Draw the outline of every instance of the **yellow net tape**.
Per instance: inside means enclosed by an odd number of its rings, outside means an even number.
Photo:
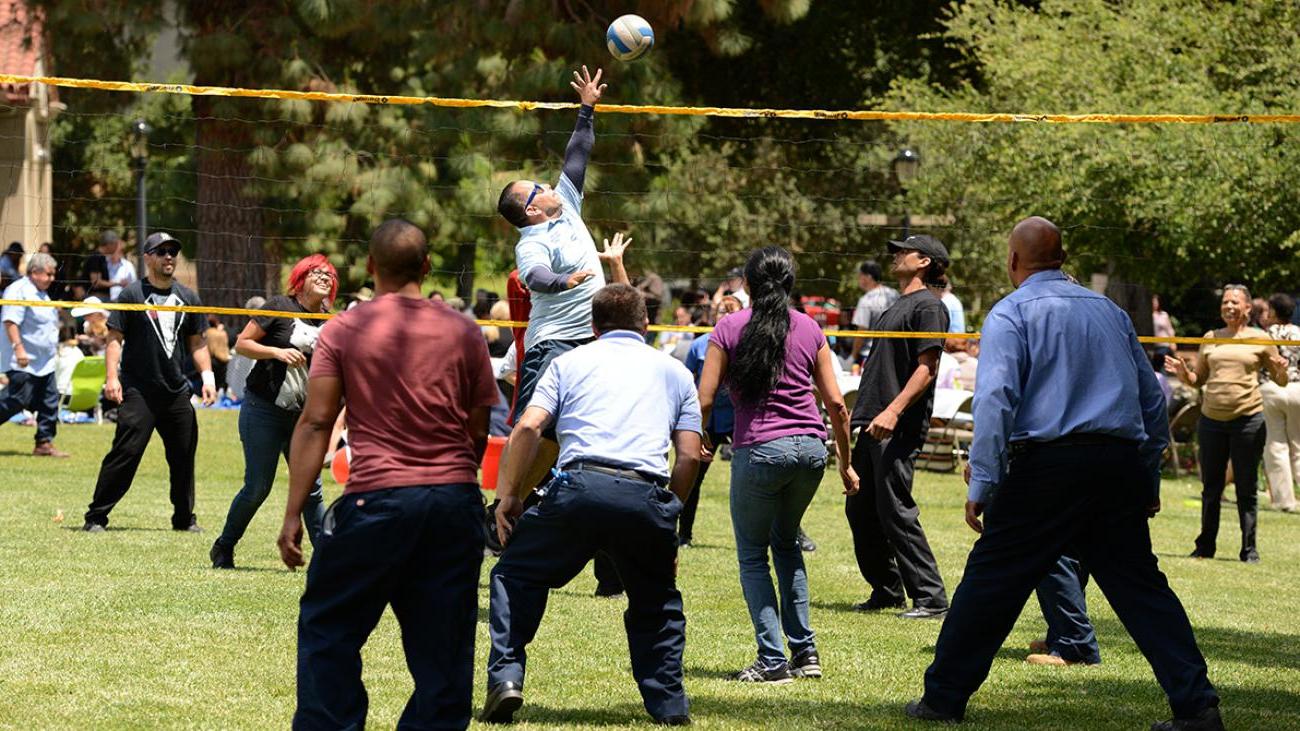
[[[817,110],[600,104],[598,110],[605,113],[754,118],[809,119],[871,121],[939,121],[977,123],[1006,123],[1029,122],[1068,124],[1214,124],[1234,123],[1265,124],[1300,123],[1300,114],[1074,114],[919,112],[868,110]],[[97,80],[64,77],[0,74],[0,83],[20,85],[38,83],[50,86],[128,92],[358,103],[380,105],[425,105],[455,108],[501,108],[527,111],[539,109],[557,110],[578,108],[578,103],[337,93]]]
[[[330,313],[297,313],[229,307],[152,305],[132,303],[104,303],[88,305],[84,302],[55,300],[43,301],[0,299],[0,306],[31,307],[52,307],[65,309],[82,308],[125,311],[159,311],[255,317],[288,317],[306,319],[329,320],[337,315]],[[981,333],[908,332],[826,329],[826,334],[830,337],[908,339],[953,339],[978,340]],[[1137,339],[1144,344],[1166,344],[1189,345],[1218,344],[1294,346],[1300,344],[1295,341],[1249,338],[1163,337],[1144,336]],[[649,325],[649,332],[684,332],[698,334],[711,332],[713,327],[697,326]],[[527,321],[482,319],[474,321],[479,325],[512,328],[527,328]]]

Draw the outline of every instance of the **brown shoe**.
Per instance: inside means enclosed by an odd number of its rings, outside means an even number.
[[[1026,662],[1031,665],[1054,666],[1065,666],[1079,664],[1079,663],[1068,661],[1056,655],[1048,654],[1037,653],[1026,656]]]
[[[71,455],[58,449],[51,442],[47,441],[37,443],[32,453],[32,456],[62,458],[67,458]]]
[[[1033,640],[1029,643],[1028,648],[1031,653],[1040,654],[1048,654],[1050,651],[1048,644],[1045,640]]]

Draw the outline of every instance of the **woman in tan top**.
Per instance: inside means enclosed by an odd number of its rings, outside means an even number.
[[[1284,386],[1288,381],[1287,364],[1274,346],[1241,344],[1205,345],[1201,346],[1195,371],[1190,370],[1182,360],[1166,356],[1166,371],[1189,386],[1202,388],[1202,414],[1198,427],[1199,454],[1203,487],[1202,498],[1202,526],[1191,557],[1208,558],[1215,556],[1221,502],[1229,459],[1233,467],[1242,540],[1239,559],[1250,564],[1260,561],[1256,546],[1256,503],[1257,473],[1264,445],[1265,431],[1259,373],[1265,369],[1276,384]],[[1251,311],[1251,296],[1244,285],[1226,285],[1222,296],[1221,314],[1225,327],[1207,333],[1205,338],[1270,339],[1264,331],[1247,326]]]

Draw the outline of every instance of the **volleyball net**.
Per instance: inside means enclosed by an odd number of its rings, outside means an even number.
[[[851,329],[860,263],[876,259],[888,275],[887,241],[923,232],[942,240],[953,254],[949,274],[974,323],[1010,286],[1001,267],[1008,230],[1019,216],[1045,212],[1063,229],[1081,283],[1123,298],[1150,297],[1141,270],[1187,264],[1155,244],[1162,220],[1196,216],[1196,210],[1123,211],[1125,200],[1141,193],[1100,186],[1108,166],[1169,165],[1168,185],[1177,188],[1183,175],[1240,192],[1243,169],[1292,137],[1300,114],[1068,114],[718,108],[601,103],[597,109],[597,141],[587,172],[583,217],[597,242],[620,231],[634,238],[626,262],[633,279],[653,274],[663,282],[664,321],[683,293],[711,295],[753,248],[774,243],[790,249],[798,265],[798,293],[816,299],[823,323],[842,337],[934,337],[934,333],[895,334]],[[148,231],[166,230],[184,244],[177,279],[196,287],[206,306],[169,308],[228,317],[248,317],[247,299],[281,293],[290,268],[302,256],[323,252],[341,275],[336,311],[373,288],[365,269],[369,230],[386,218],[404,217],[429,233],[432,270],[427,286],[471,301],[480,289],[504,297],[518,233],[495,213],[496,199],[507,182],[522,178],[555,180],[574,121],[575,102],[388,96],[337,91],[245,89],[0,74],[0,84],[57,87],[69,101],[50,122],[45,158],[0,160],[14,178],[49,171],[48,191],[10,193],[38,211],[30,231],[11,232],[29,253],[50,242],[64,287],[50,307],[79,308],[74,289],[103,229],[121,231],[129,258],[140,266],[135,234],[138,172],[143,153]],[[960,200],[947,182],[1020,147],[1040,149],[1043,136],[1078,154],[1079,187],[1095,185],[1059,211],[1018,210],[1014,192],[973,179]],[[76,94],[135,95],[113,113],[79,111]],[[1131,158],[1088,157],[1090,139],[1132,140]],[[1251,278],[1250,262],[1234,261],[1229,250],[1221,261],[1197,264],[1219,269],[1225,282]],[[922,173],[908,181],[893,162],[902,147],[920,147]],[[1218,289],[1192,268],[1182,296],[1212,300]],[[30,131],[13,125],[0,129],[0,143],[13,149],[32,143]],[[1159,135],[1177,159],[1143,159],[1151,135]],[[134,153],[127,147],[136,118],[152,129]],[[1144,342],[1199,344],[1207,339],[1143,337]],[[652,330],[706,332],[708,327],[666,324]],[[0,106],[0,117],[21,118],[27,106]],[[516,321],[479,317],[482,325],[523,326]],[[1240,222],[1220,221],[1225,236],[1240,234]],[[170,309],[156,306],[104,304],[105,309]],[[36,240],[43,219],[51,221],[49,241]],[[974,339],[978,331],[943,335]],[[557,97],[572,93],[557,81]]]

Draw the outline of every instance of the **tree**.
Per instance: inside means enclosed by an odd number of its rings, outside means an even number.
[[[1261,292],[1291,287],[1298,273],[1295,252],[1300,242],[1300,209],[1293,204],[1300,159],[1295,125],[1117,125],[969,124],[925,122],[895,125],[898,132],[926,152],[925,171],[910,193],[919,206],[951,212],[957,221],[947,232],[958,280],[977,289],[988,301],[1010,288],[1002,271],[1007,233],[1020,216],[1045,215],[1064,227],[1073,272],[1084,280],[1093,272],[1109,273],[1164,294],[1168,308],[1184,311],[1186,328],[1195,331],[1217,321],[1213,290],[1227,281],[1245,280]],[[1289,3],[1181,3],[1175,8],[1157,0],[1121,3],[1087,0],[1020,8],[991,0],[972,0],[955,11],[943,36],[978,71],[981,81],[943,90],[916,79],[901,80],[888,100],[892,108],[908,110],[1091,113],[1099,112],[1284,113],[1300,108],[1300,91],[1293,82],[1300,67],[1299,8]]]

